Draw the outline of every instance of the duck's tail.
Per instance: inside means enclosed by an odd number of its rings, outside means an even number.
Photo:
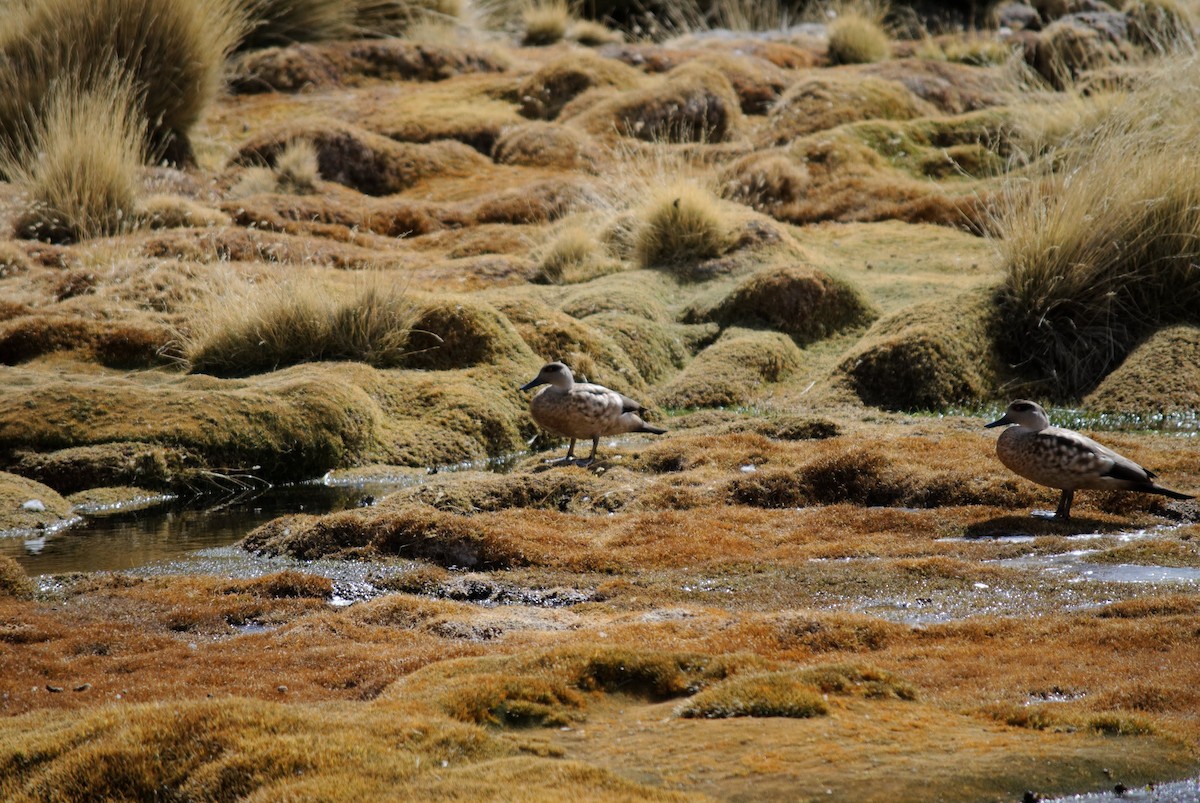
[[[664,434],[668,431],[662,428],[656,427],[643,422],[642,426],[638,429],[633,431],[641,433],[660,434]]]
[[[1169,497],[1174,499],[1187,500],[1197,498],[1193,495],[1179,492],[1152,483],[1150,486],[1139,489],[1149,493],[1157,494]]]

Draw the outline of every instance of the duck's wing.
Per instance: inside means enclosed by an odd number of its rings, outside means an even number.
[[[1088,437],[1072,430],[1050,427],[1040,432],[1038,436],[1050,439],[1061,457],[1064,467],[1075,473],[1135,484],[1152,484],[1155,474],[1126,457]]]
[[[643,408],[639,402],[604,386],[591,383],[575,383],[571,391],[584,394],[598,402],[602,401],[607,405],[617,408],[618,404],[621,413],[640,412]]]

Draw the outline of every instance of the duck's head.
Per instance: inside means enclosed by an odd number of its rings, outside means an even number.
[[[1009,406],[1005,414],[1001,418],[986,425],[986,428],[1009,425],[1015,425],[1035,431],[1039,431],[1050,426],[1048,415],[1040,405],[1034,402],[1026,400],[1015,400]]]
[[[521,390],[528,390],[543,384],[548,384],[560,390],[569,390],[574,383],[572,372],[563,362],[553,362],[544,366],[533,380],[522,386]]]

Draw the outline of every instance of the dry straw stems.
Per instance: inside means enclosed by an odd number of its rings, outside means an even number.
[[[194,315],[191,331],[182,336],[182,353],[193,371],[226,376],[253,374],[304,362],[324,360],[357,360],[379,367],[393,367],[401,362],[417,312],[401,291],[381,278],[373,278],[346,295],[331,294],[327,288],[310,281],[271,281],[249,286],[235,286],[214,294]]]
[[[43,114],[33,122],[25,147],[11,146],[0,154],[0,170],[27,192],[26,208],[15,221],[18,236],[62,242],[120,233],[134,225],[134,211],[140,188],[140,169],[144,153],[143,136],[145,125],[139,114],[139,97],[122,74],[113,72],[104,80],[91,81],[82,86],[71,78],[52,86]]]
[[[138,91],[139,113],[147,126],[151,153],[175,162],[191,162],[192,156],[188,134],[222,86],[225,59],[243,31],[244,19],[232,0],[100,0],[85,4],[70,0],[30,0],[14,8],[10,3],[0,22],[0,142],[27,143],[28,132],[35,130],[57,83],[75,86],[80,92],[104,89],[116,70]]]
[[[1000,344],[1012,362],[1058,397],[1075,397],[1086,392],[1118,364],[1139,340],[1165,324],[1200,321],[1200,164],[1193,146],[1200,133],[1200,93],[1196,88],[1197,62],[1190,60],[1167,64],[1158,78],[1151,76],[1102,119],[1096,131],[1065,145],[1065,167],[1050,179],[1027,185],[1014,184],[1009,206],[1001,215],[997,245],[1008,274],[1000,298]]]

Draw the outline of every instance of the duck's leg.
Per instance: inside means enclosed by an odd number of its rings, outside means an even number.
[[[570,441],[568,451],[564,457],[550,460],[546,462],[554,465],[565,464],[569,464],[574,462],[574,450],[576,441],[573,437]]]
[[[1070,508],[1073,500],[1074,490],[1063,489],[1058,507],[1054,517],[1056,520],[1067,521],[1070,519]]]
[[[591,452],[587,459],[578,461],[581,467],[586,467],[594,463],[598,446],[599,436],[595,436],[593,439],[593,444]]]

